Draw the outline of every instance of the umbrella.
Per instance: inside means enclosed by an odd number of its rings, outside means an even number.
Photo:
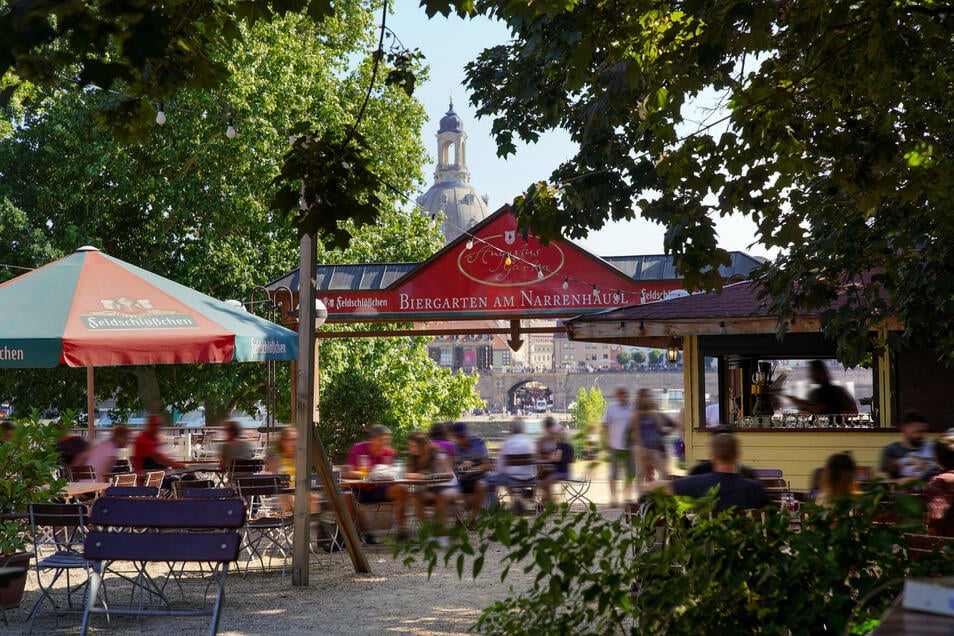
[[[298,341],[297,333],[249,313],[244,309],[206,295],[86,246],[67,256],[0,285],[0,368],[47,368],[61,364],[87,368],[90,437],[93,433],[93,368],[100,366],[283,360],[297,359]]]

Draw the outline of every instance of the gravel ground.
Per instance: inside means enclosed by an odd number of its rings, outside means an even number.
[[[372,571],[370,575],[356,574],[346,554],[343,561],[337,552],[331,559],[325,552],[312,556],[309,587],[292,587],[290,575],[280,576],[280,561],[275,560],[276,570],[263,573],[254,566],[246,577],[230,570],[226,586],[226,595],[218,633],[225,636],[263,634],[312,634],[333,635],[378,634],[461,635],[475,623],[482,609],[509,595],[511,585],[526,585],[530,578],[521,572],[512,571],[506,582],[499,581],[500,559],[488,554],[484,570],[476,581],[466,574],[459,579],[453,566],[436,568],[429,579],[423,564],[404,565],[401,557],[395,558],[387,545],[364,546]],[[94,616],[90,633],[118,635],[173,634],[208,634],[210,618],[113,617],[108,625],[105,616]],[[25,634],[28,611],[38,597],[35,574],[31,571],[21,608],[7,611],[10,627],[0,625],[0,634]],[[34,627],[33,634],[78,634],[82,615],[64,615],[55,620],[51,614],[41,614]],[[201,598],[202,586],[197,579],[186,583],[186,599]],[[165,566],[152,565],[150,572],[165,573]]]
[[[463,578],[458,578],[453,560],[449,568],[437,567],[428,579],[425,566],[419,563],[405,566],[402,557],[394,558],[390,545],[363,546],[373,573],[368,575],[356,574],[346,554],[336,553],[330,558],[324,551],[312,556],[309,587],[292,587],[289,573],[283,579],[277,559],[274,569],[263,573],[254,565],[246,577],[232,569],[229,574],[218,634],[226,636],[269,634],[371,635],[384,634],[409,634],[421,636],[466,634],[485,607],[510,595],[511,586],[524,590],[533,579],[518,568],[512,569],[505,583],[499,579],[503,549],[498,547],[487,554],[483,571],[476,580],[468,577],[469,565],[465,566]],[[207,634],[210,618],[113,617],[107,625],[105,616],[94,616],[91,622],[90,634],[129,635],[150,635]],[[21,608],[7,611],[10,627],[0,626],[0,635],[25,634],[28,611],[38,597],[35,573],[30,572]],[[81,615],[62,615],[57,620],[49,613],[38,617],[33,634],[77,634],[81,623]],[[620,510],[608,508],[608,488],[604,479],[596,479],[588,495],[606,516],[617,516]],[[201,598],[202,584],[195,577],[186,592],[186,599]],[[162,576],[167,570],[164,565],[151,565],[150,571]]]

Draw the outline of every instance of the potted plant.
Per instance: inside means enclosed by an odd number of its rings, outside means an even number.
[[[56,422],[42,422],[36,409],[29,418],[13,420],[15,428],[11,439],[0,441],[0,520],[0,567],[22,567],[26,570],[32,557],[29,519],[26,515],[29,503],[49,501],[52,495],[62,487],[66,480],[54,478],[59,465],[59,455],[56,443],[65,430],[64,426]],[[0,606],[10,610],[19,606],[26,580],[26,571],[23,577],[0,589]]]

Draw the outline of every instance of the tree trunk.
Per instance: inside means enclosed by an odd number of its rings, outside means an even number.
[[[142,405],[145,410],[150,413],[163,413],[165,404],[163,404],[157,376],[154,367],[148,366],[136,366],[133,371],[138,383],[138,394]]]

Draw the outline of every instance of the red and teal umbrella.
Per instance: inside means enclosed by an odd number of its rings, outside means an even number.
[[[92,247],[82,247],[74,253],[0,285],[0,368],[45,368],[63,364],[91,369],[100,366],[284,360],[297,359],[298,341],[297,333],[229,304],[105,254]],[[92,384],[88,392],[92,400]]]

